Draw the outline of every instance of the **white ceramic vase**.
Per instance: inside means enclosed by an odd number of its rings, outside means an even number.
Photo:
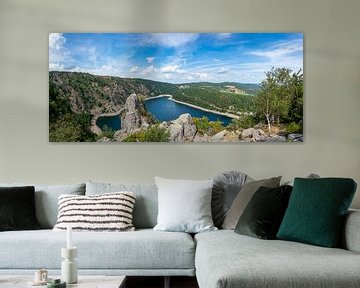
[[[78,254],[78,250],[76,246],[71,248],[61,248],[61,255],[64,259],[61,264],[61,279],[68,284],[70,284],[77,283],[78,273],[77,263],[75,260],[75,256],[76,258]]]

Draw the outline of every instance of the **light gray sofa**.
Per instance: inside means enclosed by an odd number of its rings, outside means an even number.
[[[210,233],[197,234],[195,237],[196,247],[195,263],[197,280],[201,288],[261,288],[265,287],[284,288],[303,288],[307,287],[316,288],[351,288],[360,287],[360,211],[353,211],[348,214],[344,243],[349,250],[343,249],[326,248],[288,241],[272,240],[263,240],[237,234],[230,230],[217,231]]]
[[[34,269],[47,268],[52,275],[59,274],[61,261],[60,248],[66,245],[66,232],[55,232],[50,229],[55,223],[57,212],[57,197],[61,194],[84,194],[91,195],[119,191],[133,191],[136,196],[133,219],[137,231],[131,232],[73,232],[73,244],[78,246],[79,255],[77,259],[79,268],[79,274],[93,274],[147,276],[196,276],[200,288],[284,287],[288,288],[319,287],[360,287],[360,211],[350,211],[345,224],[343,244],[344,249],[331,249],[291,242],[275,240],[262,240],[240,235],[228,230],[201,233],[193,236],[186,233],[153,231],[157,218],[157,190],[155,185],[139,185],[111,184],[89,182],[85,184],[52,186],[36,185],[35,199],[38,219],[44,229],[35,231],[0,232],[0,275],[33,273]],[[0,186],[12,186],[15,184],[0,184]]]
[[[136,198],[133,214],[133,222],[136,228],[135,232],[73,232],[73,244],[78,247],[78,256],[77,260],[80,274],[160,276],[194,276],[195,244],[192,237],[186,233],[161,232],[152,230],[157,221],[157,189],[155,185],[110,184],[89,182],[85,184],[65,185],[35,185],[35,197],[36,215],[43,229],[31,231],[18,231],[0,232],[0,275],[32,273],[35,269],[45,268],[49,270],[50,274],[59,274],[62,259],[60,254],[61,248],[66,246],[66,232],[56,232],[51,230],[57,219],[57,199],[60,194],[91,195],[120,191],[134,191]],[[23,186],[23,184],[0,184],[0,186]]]

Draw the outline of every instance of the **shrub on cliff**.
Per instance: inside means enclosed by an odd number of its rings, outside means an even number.
[[[241,128],[241,129],[245,129],[250,128],[256,125],[256,119],[254,116],[248,115],[244,115],[237,119],[233,119],[231,123],[229,124],[228,128],[231,130],[235,131]]]
[[[169,140],[169,132],[164,128],[158,126],[160,125],[154,125],[147,129],[146,130],[134,133],[131,134],[124,139],[123,142],[168,142]]]
[[[207,117],[203,116],[205,117],[197,118],[193,118],[193,120],[197,128],[197,131],[202,134],[206,134],[210,136],[214,135],[219,132],[225,129],[223,126],[221,121],[209,121]]]
[[[290,134],[293,133],[302,133],[302,126],[301,126],[298,124],[294,122],[290,122],[286,128],[286,133]]]
[[[111,129],[111,128],[106,125],[105,125],[102,127],[102,131],[100,135],[96,136],[96,141],[97,141],[105,137],[111,139],[113,139],[115,132],[115,131]]]
[[[49,129],[49,142],[89,142],[94,141],[94,136],[89,130],[91,118],[90,114],[84,113],[77,114],[75,113],[68,113],[58,118],[54,121],[50,122]]]

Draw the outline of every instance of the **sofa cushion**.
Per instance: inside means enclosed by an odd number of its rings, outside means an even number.
[[[132,192],[121,191],[123,192],[105,193],[107,194],[88,196],[70,195],[64,194],[59,197],[59,213],[57,223],[54,228],[55,231],[66,230],[69,225],[71,226],[74,231],[115,231],[119,232],[124,231],[133,231],[134,227],[132,221],[132,213],[135,201],[135,198]]]
[[[293,190],[289,201],[289,205],[277,235],[278,239],[300,242],[315,245],[327,247],[336,247],[339,245],[340,237],[346,215],[356,190],[356,184],[352,179],[346,178],[321,178],[315,179],[295,178]]]
[[[133,223],[136,229],[147,228],[152,228],[156,225],[157,221],[158,207],[158,195],[157,188],[155,184],[129,184],[113,183],[91,182],[86,182],[86,195],[96,195],[106,193],[122,191],[130,191],[134,193],[136,200],[133,212]]]
[[[197,234],[195,240],[197,246],[196,251],[195,264],[197,279],[200,288],[261,288],[265,287],[288,288],[303,288],[307,287],[316,288],[350,288],[357,287],[360,282],[360,254],[341,249],[319,247],[295,242],[275,240],[264,240],[237,234],[229,230],[221,230],[212,232]]]
[[[360,232],[359,234],[360,228],[360,210],[356,209],[350,209],[347,214],[342,235],[341,240],[342,247],[348,250],[355,252],[360,253]]]
[[[260,187],[253,196],[242,214],[234,230],[236,233],[263,239],[275,239],[277,233],[286,210],[293,186],[285,185],[280,187],[274,188]]]
[[[223,172],[214,177],[214,183],[212,191],[212,201],[211,205],[212,209],[212,215],[214,224],[217,228],[221,228],[225,218],[233,202],[240,190],[243,185],[247,182],[253,180],[246,174],[241,172],[235,171],[226,171],[228,172]]]
[[[78,255],[77,260],[79,270],[112,269],[124,270],[131,269],[141,270],[142,269],[150,270],[161,269],[194,269],[194,261],[195,245],[191,236],[185,233],[171,232],[161,232],[150,229],[146,229],[132,232],[72,232],[73,245],[78,247]],[[50,230],[37,230],[30,231],[2,232],[0,239],[0,269],[29,269],[34,270],[40,267],[46,267],[46,269],[60,269],[62,259],[60,253],[62,247],[66,247],[66,231],[57,232]]]
[[[36,215],[37,219],[40,224],[41,228],[48,229],[53,228],[56,223],[58,214],[58,198],[61,194],[84,195],[85,193],[85,184],[73,184],[55,185],[21,184],[17,183],[13,184],[5,183],[0,183],[0,187],[21,186],[35,186],[35,201]]]
[[[189,180],[167,179],[159,177],[155,177],[155,181],[158,188],[158,193],[159,211],[157,219],[157,224],[153,230],[195,233],[209,231],[217,229],[213,223],[211,212],[211,204],[213,180]]]
[[[0,231],[22,230],[39,229],[40,226],[36,218],[35,211],[34,186],[29,186],[27,187],[0,187]]]
[[[223,229],[234,230],[239,219],[245,208],[256,191],[262,186],[272,188],[278,187],[281,179],[281,175],[280,177],[275,177],[268,179],[258,180],[249,182],[243,185],[233,202],[230,209],[225,217],[223,225]]]

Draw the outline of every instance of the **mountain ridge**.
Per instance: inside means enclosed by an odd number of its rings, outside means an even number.
[[[193,104],[208,109],[218,110],[220,112],[226,112],[230,108],[237,111],[249,111],[253,102],[253,96],[256,95],[258,84],[227,82],[216,83],[208,82],[197,82],[180,84],[176,84],[139,78],[125,78],[113,76],[102,76],[81,72],[49,71],[49,77],[50,103],[56,105],[60,103],[64,106],[67,101],[71,110],[76,113],[86,112],[94,115],[102,113],[112,113],[121,109],[125,103],[127,96],[133,93],[142,94],[146,98],[156,96],[160,94],[171,94],[177,100]]]

